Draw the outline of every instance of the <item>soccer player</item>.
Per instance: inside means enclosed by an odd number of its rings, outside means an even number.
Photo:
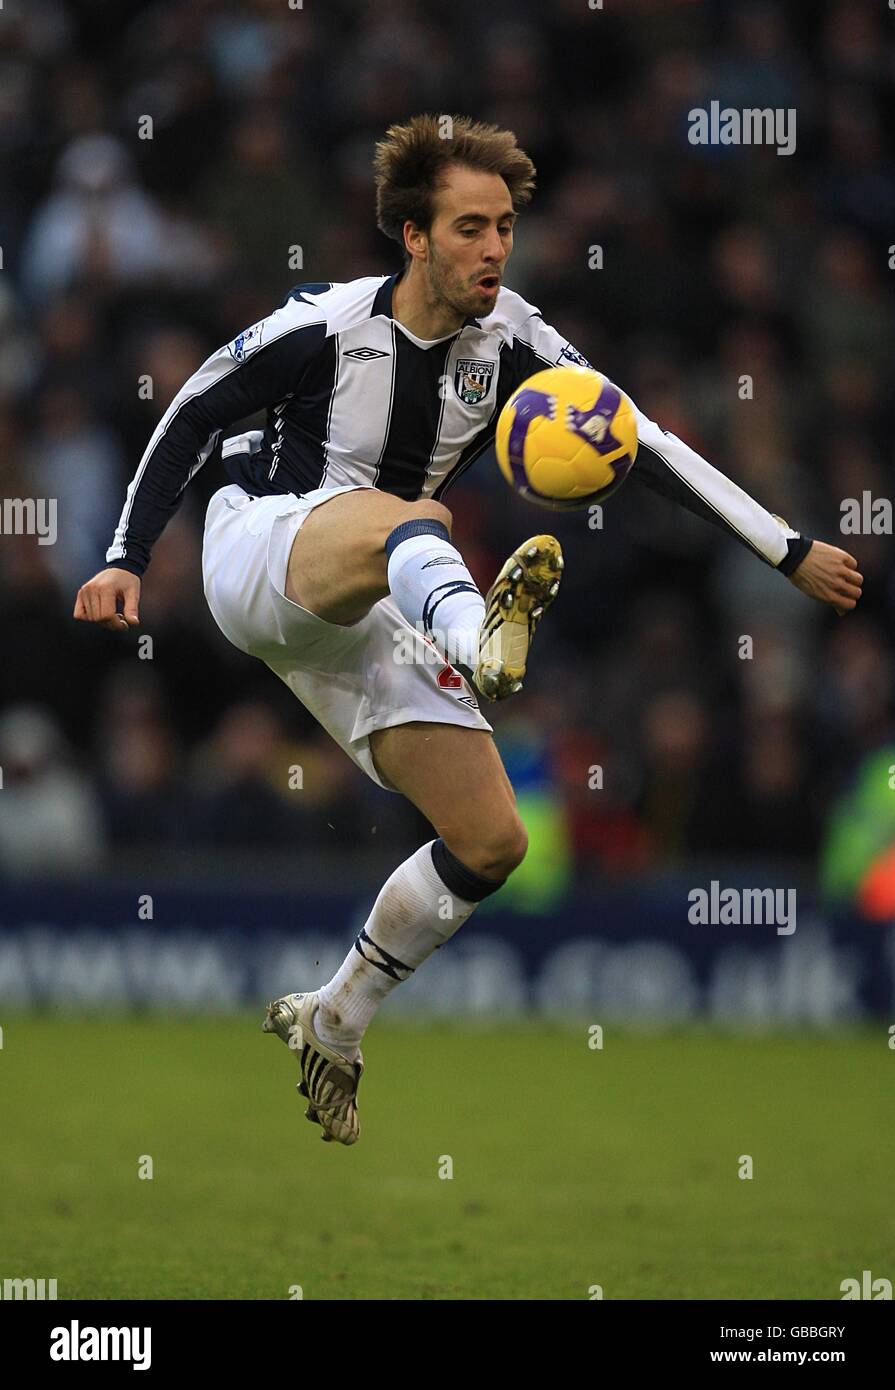
[[[407,796],[429,821],[437,835],[392,872],[345,962],[320,990],[287,994],[270,1005],[263,1026],[297,1051],[308,1118],[321,1124],[324,1139],[352,1145],[358,1138],[357,1090],[363,1068],[361,1040],[381,1001],[457,931],[483,899],[500,888],[525,855],[527,840],[510,784],[476,697],[499,701],[519,691],[535,629],[558,590],[563,560],[556,538],[537,535],[516,548],[483,598],[453,540],[445,493],[493,444],[496,420],[509,395],[532,373],[556,364],[588,364],[567,339],[503,282],[518,212],[533,195],[535,169],[510,132],[456,116],[450,138],[443,138],[438,118],[424,115],[390,127],[375,156],[378,227],[403,247],[404,269],[393,275],[298,285],[279,308],[211,356],[179,391],[154,432],[130,486],[105,568],[79,590],[73,616],[121,632],[137,624],[141,581],[152,546],[198,468],[220,457],[232,481],[214,494],[207,510],[203,552],[204,590],[224,636],[277,674],[360,768],[379,785]],[[845,612],[855,607],[863,583],[852,556],[790,529],[678,439],[637,411],[640,446],[630,477],[722,527],[807,594]],[[267,428],[225,438],[227,429],[264,407]]]

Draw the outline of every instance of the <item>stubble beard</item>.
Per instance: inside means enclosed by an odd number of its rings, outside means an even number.
[[[428,263],[428,282],[434,305],[440,309],[446,309],[458,317],[465,318],[481,312],[480,307],[476,302],[474,290],[468,286],[464,285],[450,272],[449,265],[436,252],[432,251]]]

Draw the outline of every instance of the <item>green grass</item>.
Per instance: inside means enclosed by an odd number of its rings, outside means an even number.
[[[698,1030],[646,1037],[609,1032],[602,1052],[587,1049],[585,1028],[400,1026],[375,1023],[365,1046],[368,1068],[361,1090],[362,1138],[353,1150],[321,1143],[295,1091],[296,1060],[275,1038],[260,1034],[258,1018],[101,1020],[5,1016],[0,1065],[0,1277],[57,1277],[59,1298],[142,1298],[285,1299],[297,1283],[307,1299],[586,1299],[590,1285],[601,1284],[605,1299],[838,1298],[840,1281],[865,1269],[893,1279],[891,1079],[895,1062],[884,1032],[744,1039]],[[754,1159],[753,1181],[736,1176],[742,1153]],[[153,1159],[154,1179],[138,1180],[139,1156]],[[438,1179],[442,1155],[453,1159],[453,1179]]]

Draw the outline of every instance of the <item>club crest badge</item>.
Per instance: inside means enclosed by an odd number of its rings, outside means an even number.
[[[494,372],[494,362],[469,359],[458,359],[455,368],[454,382],[457,395],[464,404],[475,405],[487,396]]]

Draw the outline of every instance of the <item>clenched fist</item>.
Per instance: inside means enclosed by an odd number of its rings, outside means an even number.
[[[141,579],[128,571],[115,568],[108,568],[101,571],[78,590],[73,615],[78,620],[93,622],[113,631],[124,631],[139,623],[139,601],[141,589]]]
[[[789,577],[791,582],[805,594],[822,602],[831,604],[840,616],[854,609],[861,596],[863,577],[858,571],[856,559],[847,552],[815,539],[804,559]]]

